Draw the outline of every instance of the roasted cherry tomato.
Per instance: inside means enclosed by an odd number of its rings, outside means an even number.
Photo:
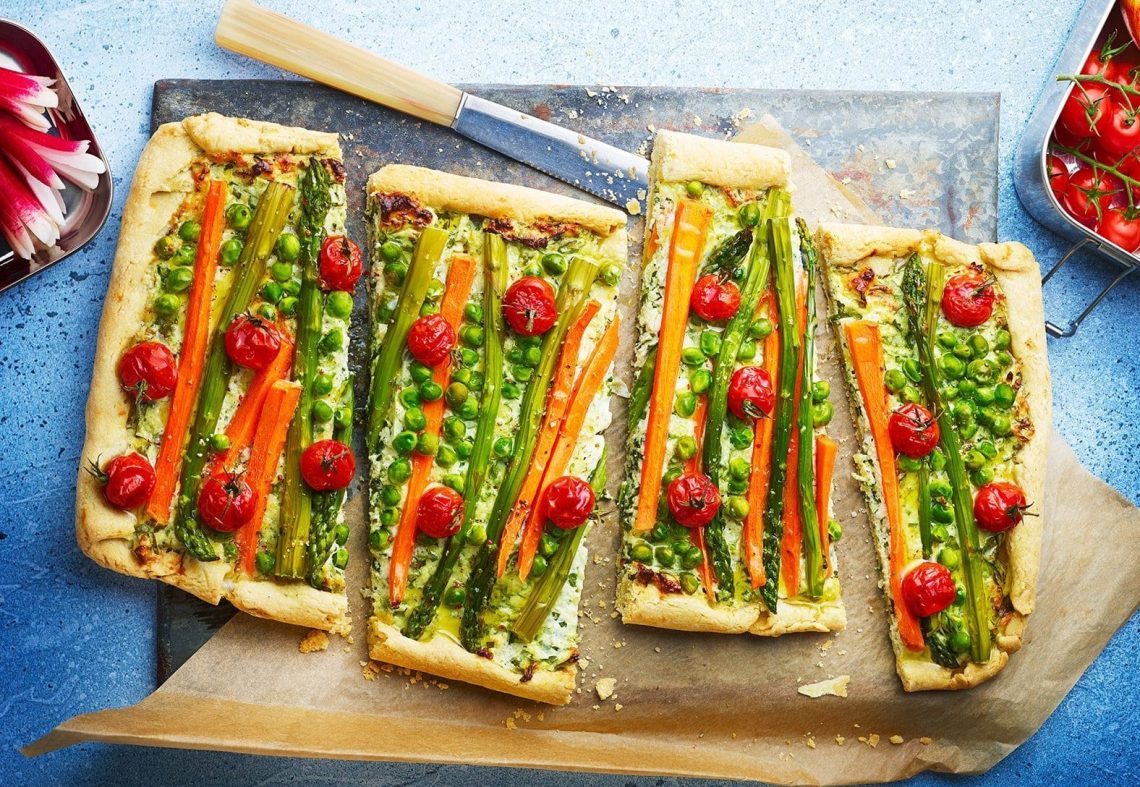
[[[263,369],[271,363],[280,350],[282,338],[280,332],[274,324],[261,318],[247,314],[238,314],[231,323],[225,334],[225,347],[227,354],[233,362],[241,366],[257,370]]]
[[[691,528],[705,527],[716,515],[721,503],[719,489],[703,473],[684,473],[672,481],[667,488],[667,504],[674,519],[678,524]]]
[[[941,302],[943,312],[949,322],[958,327],[976,327],[984,323],[992,314],[996,294],[993,289],[994,279],[972,272],[953,276],[946,282]]]
[[[198,496],[198,510],[203,522],[215,530],[226,532],[234,532],[250,521],[254,511],[254,491],[240,474],[229,472],[220,472],[211,476],[203,483]]]
[[[989,532],[997,533],[1009,530],[1021,522],[1029,505],[1022,489],[1014,484],[1006,482],[992,482],[981,487],[975,497],[973,511],[978,526]]]
[[[140,454],[132,452],[115,457],[101,469],[92,461],[90,471],[103,488],[104,496],[111,505],[124,510],[136,509],[147,503],[156,483],[155,471],[149,461]]]
[[[1114,164],[1126,155],[1140,147],[1140,117],[1135,109],[1121,103],[1115,103],[1107,117],[1101,135],[1096,145],[1109,164]]]
[[[745,366],[732,373],[727,393],[727,404],[729,411],[742,420],[749,421],[768,416],[773,412],[775,397],[770,376],[764,369],[754,366]]]
[[[177,363],[173,354],[166,345],[155,341],[147,341],[135,345],[125,352],[119,362],[117,371],[121,386],[132,398],[154,401],[164,398],[172,393],[177,380]]]
[[[690,308],[700,318],[709,322],[723,322],[734,316],[740,308],[741,294],[736,284],[730,281],[723,281],[716,275],[710,274],[701,277],[696,281],[691,295]]]
[[[1098,234],[1119,246],[1127,252],[1133,252],[1140,249],[1140,215],[1130,215],[1125,211],[1117,209],[1111,209],[1106,211],[1097,229]]]
[[[892,413],[888,423],[889,436],[894,449],[899,453],[912,458],[921,458],[930,454],[939,442],[940,432],[938,424],[929,410],[920,404],[914,403],[906,403]]]
[[[955,600],[957,589],[950,570],[941,564],[931,561],[920,561],[906,569],[901,584],[901,593],[906,606],[916,617],[927,617],[948,608]]]
[[[1051,154],[1047,156],[1046,163],[1047,170],[1050,187],[1054,195],[1059,202],[1063,199],[1063,196],[1069,185],[1069,171],[1065,162],[1057,155]]]
[[[575,529],[586,521],[595,508],[596,500],[592,487],[583,479],[573,476],[563,476],[552,481],[545,490],[543,503],[545,517],[551,521],[558,527],[565,530]]]
[[[1094,170],[1090,167],[1082,166],[1070,176],[1069,186],[1063,196],[1062,203],[1065,208],[1074,218],[1090,227],[1094,227],[1118,195],[1123,194],[1123,186],[1120,180],[1111,174],[1099,169]]]
[[[1061,111],[1059,122],[1073,136],[1085,138],[1102,136],[1106,121],[1113,107],[1113,101],[1106,86],[1092,84],[1074,85]]]
[[[407,346],[414,359],[425,365],[434,367],[445,361],[457,342],[457,336],[454,329],[443,316],[438,313],[420,317],[410,327],[407,339]]]
[[[302,477],[308,486],[315,491],[324,491],[345,489],[350,483],[355,473],[355,459],[350,447],[337,440],[325,439],[314,442],[302,453],[300,464]]]
[[[416,517],[416,526],[418,530],[434,538],[447,538],[453,536],[460,530],[464,516],[462,496],[451,488],[444,486],[435,486],[424,492],[417,506]]]
[[[553,326],[557,318],[557,311],[554,290],[548,282],[538,277],[528,276],[522,278],[510,285],[503,297],[502,308],[504,318],[509,327],[517,333],[526,336],[533,336],[543,334]]]
[[[359,248],[352,240],[345,236],[328,236],[322,245],[319,260],[319,278],[322,289],[333,290],[353,291],[362,273],[362,256]]]

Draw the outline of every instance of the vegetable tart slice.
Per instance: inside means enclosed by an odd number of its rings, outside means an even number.
[[[856,471],[868,501],[890,614],[890,634],[903,687],[908,691],[970,688],[996,675],[1020,646],[1027,616],[1033,611],[1041,545],[1046,450],[1051,426],[1051,397],[1038,266],[1027,248],[1017,243],[967,245],[931,231],[825,224],[816,232],[833,314],[840,338],[862,449],[856,456]]]
[[[336,630],[346,623],[345,567],[347,531],[340,509],[355,466],[351,451],[352,388],[347,366],[346,336],[361,262],[359,251],[345,235],[344,171],[336,135],[208,114],[161,126],[142,154],[127,204],[101,322],[87,413],[87,433],[77,487],[77,539],[84,552],[102,565],[127,574],[160,579],[214,604],[224,597],[251,614],[311,627]]]
[[[617,289],[626,249],[625,215],[615,210],[531,189],[473,179],[415,167],[388,165],[370,178],[367,201],[372,255],[373,362],[368,435],[373,614],[369,626],[370,657],[555,705],[568,702],[574,688],[578,653],[578,611],[586,560],[585,537],[605,485],[605,430],[608,425],[612,364],[618,343]]]
[[[627,470],[619,505],[623,534],[618,603],[624,622],[688,630],[773,636],[791,632],[840,630],[845,624],[834,547],[839,527],[829,520],[831,478],[837,446],[822,431],[833,415],[827,383],[815,377],[815,311],[816,255],[811,239],[791,215],[788,154],[776,149],[661,131],[654,142],[635,365],[637,371],[630,401]]]

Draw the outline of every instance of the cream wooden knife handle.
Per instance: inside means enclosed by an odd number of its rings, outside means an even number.
[[[462,91],[433,79],[273,11],[262,7],[252,0],[227,0],[215,31],[215,40],[219,46],[431,122],[450,127],[459,109]]]

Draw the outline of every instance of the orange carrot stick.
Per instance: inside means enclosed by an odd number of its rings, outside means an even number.
[[[541,500],[547,485],[565,473],[572,457],[589,408],[604,380],[617,350],[620,319],[616,314],[585,366],[578,376],[554,449],[546,466],[536,499]],[[534,554],[540,541],[544,523],[540,514],[541,505],[532,505],[525,525],[523,542],[519,552],[519,575],[525,581],[531,569]]]
[[[829,532],[828,527],[829,507],[832,479],[838,448],[837,443],[829,437],[822,434],[816,437],[815,475],[816,483],[816,496],[823,561],[825,575],[831,573]]]
[[[745,556],[753,589],[758,588],[765,584],[765,573],[762,548],[763,530],[763,518],[769,487],[771,464],[771,441],[775,421],[769,417],[758,419],[756,425],[748,493],[749,511],[743,532]],[[780,341],[778,332],[774,329],[764,340],[763,353],[763,367],[769,374],[774,389],[778,387]],[[775,318],[776,305],[774,292],[770,290],[767,299],[767,312],[774,326],[777,322]]]
[[[230,469],[243,451],[250,446],[262,412],[262,407],[275,383],[288,378],[294,354],[294,345],[288,336],[284,334],[279,351],[270,364],[255,374],[248,389],[238,405],[224,432],[230,441],[229,447],[214,459],[215,466]]]
[[[396,606],[402,602],[415,543],[415,523],[418,503],[426,489],[434,457],[415,452],[412,459],[412,469],[407,494],[394,539],[389,574],[389,597],[392,605]],[[476,270],[475,259],[465,255],[456,255],[451,261],[439,313],[457,331],[464,307],[469,297]],[[426,421],[424,434],[438,436],[442,425],[444,402],[440,399],[422,404]],[[433,380],[446,390],[450,379],[450,360],[447,359],[434,369]]]
[[[546,406],[543,423],[537,441],[534,456],[525,476],[519,495],[509,515],[500,539],[500,548],[498,554],[498,576],[503,576],[515,539],[527,518],[530,507],[538,502],[536,496],[547,463],[553,450],[572,391],[582,341],[585,331],[601,306],[597,301],[590,301],[585,306],[582,313],[569,330],[563,343]],[[540,536],[541,532],[531,538],[536,546]],[[521,566],[524,554],[520,551],[519,560]]]
[[[798,495],[798,430],[793,428],[790,442],[787,479],[784,489],[784,534],[781,543],[781,568],[787,596],[792,597],[798,594],[802,532],[803,526]],[[801,356],[796,366],[797,376],[792,403],[792,424],[798,423],[798,404],[802,388],[803,348],[801,343]],[[797,331],[801,331],[806,322],[806,294],[800,281],[797,286]]]
[[[277,468],[285,443],[289,427],[301,394],[302,386],[296,382],[277,380],[270,388],[265,397],[264,406],[261,410],[252,444],[246,479],[254,493],[254,512],[249,522],[241,528],[236,538],[239,548],[239,562],[244,572],[251,575],[254,571],[257,540],[262,526],[269,495],[277,474]]]
[[[634,532],[650,530],[654,525],[661,486],[666,444],[691,296],[711,214],[706,206],[690,200],[681,200],[677,206],[669,252],[662,314],[653,384],[650,401],[638,504],[633,526]]]
[[[224,212],[227,189],[224,181],[212,180],[208,186],[189,297],[179,361],[178,376],[155,465],[155,485],[147,506],[147,514],[161,526],[169,522],[172,504],[179,475],[190,421],[201,384],[210,331],[210,314],[218,256],[224,224]]]
[[[909,611],[901,596],[902,571],[908,561],[907,547],[902,529],[903,525],[896,460],[888,429],[889,416],[885,391],[883,349],[878,325],[865,321],[850,321],[845,324],[845,336],[876,450],[889,529],[889,576],[892,600],[900,638],[907,648],[915,651],[924,649],[924,640],[918,619]]]

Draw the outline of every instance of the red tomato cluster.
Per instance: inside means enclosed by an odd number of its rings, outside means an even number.
[[[1053,151],[1046,159],[1050,187],[1061,206],[1074,219],[1128,252],[1140,251],[1140,95],[1128,93],[1124,88],[1140,88],[1140,57],[1135,46],[1116,46],[1114,34],[1098,49],[1091,53],[1082,69],[1081,76],[1105,80],[1076,79],[1062,110],[1053,134]]]

